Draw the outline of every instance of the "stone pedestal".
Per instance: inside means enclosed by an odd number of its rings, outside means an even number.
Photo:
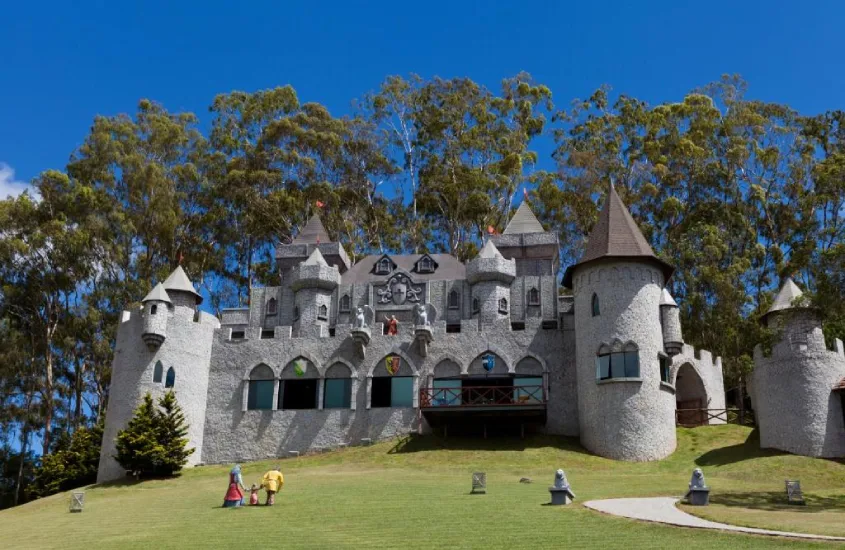
[[[433,339],[433,333],[430,325],[414,325],[415,340],[418,342],[419,354],[423,357],[427,356],[427,346]]]
[[[709,504],[709,494],[710,490],[709,487],[704,487],[702,488],[693,488],[687,493],[686,497],[690,505],[697,506],[705,506]]]
[[[552,486],[548,488],[551,495],[551,505],[566,505],[571,503],[574,499],[574,495],[569,488],[557,488]]]
[[[362,358],[364,357],[367,345],[369,344],[371,337],[370,329],[365,327],[356,327],[351,330],[351,336],[355,345],[356,350]]]

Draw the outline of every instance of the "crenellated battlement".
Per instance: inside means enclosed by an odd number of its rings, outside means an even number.
[[[719,355],[714,358],[711,351],[702,349],[698,349],[693,346],[688,344],[683,344],[680,356],[694,358],[700,367],[706,369],[714,369],[720,371],[722,370],[722,359]]]

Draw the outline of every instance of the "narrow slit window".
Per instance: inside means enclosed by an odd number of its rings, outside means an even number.
[[[595,317],[600,316],[600,305],[598,296],[594,293],[592,296],[592,305],[591,303],[592,311],[592,316]]]
[[[173,388],[175,384],[175,371],[173,367],[170,367],[167,371],[165,382],[165,388]]]

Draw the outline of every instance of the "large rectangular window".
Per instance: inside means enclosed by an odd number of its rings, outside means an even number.
[[[612,353],[610,359],[610,366],[611,378],[620,378],[625,377],[624,360],[624,355],[621,353]]]
[[[303,380],[282,380],[279,395],[279,409],[286,409],[290,410],[303,409],[317,409],[317,395],[318,379],[305,379]]]
[[[624,354],[624,376],[628,378],[637,378],[640,376],[638,351],[626,351]]]
[[[374,377],[372,380],[371,408],[386,407],[413,407],[413,377]]]
[[[516,377],[513,382],[514,386],[514,401],[519,404],[541,403],[543,398],[543,377]]]
[[[248,390],[248,399],[247,408],[250,410],[268,410],[272,409],[275,380],[250,380]]]
[[[324,400],[323,405],[324,409],[335,408],[351,408],[351,398],[352,380],[349,378],[338,378],[334,379],[330,378],[324,380]]]
[[[669,383],[670,381],[670,373],[671,359],[664,355],[660,354],[659,357],[660,373],[662,382]]]
[[[434,391],[432,397],[432,406],[457,406],[461,405],[462,383],[461,379],[434,379],[433,386]]]

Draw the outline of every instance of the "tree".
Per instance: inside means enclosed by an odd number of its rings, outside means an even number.
[[[90,428],[82,426],[75,430],[73,434],[60,443],[57,450],[41,457],[41,462],[35,473],[35,490],[41,497],[93,483],[96,481],[103,431],[102,424]]]
[[[126,428],[119,432],[116,439],[117,454],[115,458],[127,471],[138,477],[170,476],[181,469],[195,449],[187,449],[187,427],[184,416],[173,392],[169,391],[159,400],[158,405],[161,410],[156,409],[151,395],[147,393]]]

